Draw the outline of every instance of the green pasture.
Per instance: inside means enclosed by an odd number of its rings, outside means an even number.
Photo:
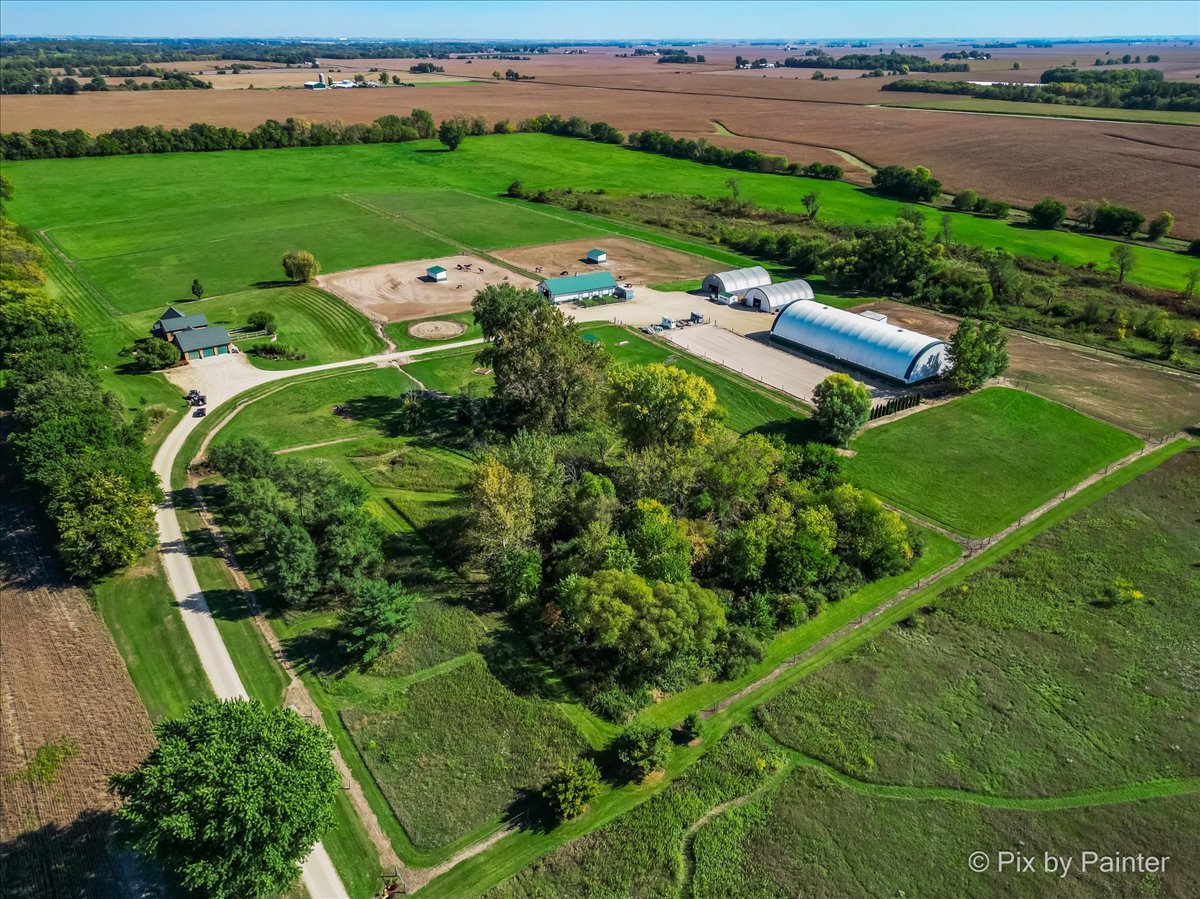
[[[1023,391],[996,386],[861,432],[850,444],[855,453],[848,466],[852,479],[898,506],[969,537],[984,537],[997,531],[1103,467],[1137,450],[1141,442],[1130,434]]]
[[[859,783],[840,781],[817,767],[798,764],[780,781],[714,817],[699,829],[691,847],[694,864],[688,895],[701,899],[765,899],[780,896],[968,896],[997,899],[1019,895],[1121,896],[1187,895],[1194,891],[1195,877],[1185,867],[1168,864],[1164,875],[1079,870],[1081,854],[1098,846],[1118,846],[1121,854],[1188,857],[1192,835],[1180,824],[1200,816],[1200,799],[1195,792],[1120,802],[1082,802],[1063,806],[1008,807],[974,802],[970,797],[926,796],[917,791],[865,789]],[[1037,856],[1034,873],[995,872],[998,852],[1014,850]],[[1043,852],[1073,858],[1073,869],[1065,880],[1057,873],[1041,873]],[[972,852],[985,852],[993,870],[979,875],[968,867]]]
[[[400,395],[413,383],[395,368],[378,368],[333,375],[284,386],[268,393],[249,407],[253,413],[236,415],[215,439],[221,443],[244,437],[255,437],[274,450],[357,437],[394,436],[398,431],[397,415]],[[334,414],[334,407],[345,404],[346,416]]]
[[[540,207],[529,204],[518,204],[456,190],[435,190],[360,196],[356,198],[385,213],[398,216],[422,229],[444,234],[471,248],[487,250],[588,238],[605,234],[608,228],[559,216],[554,207]]]
[[[87,273],[126,310],[143,308],[182,295],[197,276],[216,294],[279,277],[279,256],[288,249],[304,246],[319,255],[326,271],[447,253],[435,239],[346,200],[332,222],[303,214],[306,199],[321,207],[341,194],[374,198],[420,184],[420,196],[442,188],[495,198],[516,178],[528,189],[563,188],[717,196],[726,194],[729,171],[606,145],[531,134],[469,138],[455,153],[437,152],[427,143],[30,161],[5,164],[16,193],[8,205],[14,219],[34,229],[64,230],[72,255],[85,256]],[[739,175],[743,195],[761,205],[800,209],[802,196],[813,190],[821,197],[823,217],[832,222],[858,224],[890,222],[905,204],[879,197],[848,183],[745,173]],[[1107,266],[1112,242],[1083,234],[1040,231],[967,215],[953,214],[955,238],[965,243],[992,246],[1075,265],[1091,262]],[[1135,245],[1138,264],[1132,279],[1153,286],[1180,290],[1195,261],[1165,250]],[[623,230],[595,217],[555,212],[537,215],[536,240],[578,236],[578,223],[589,223],[596,234]],[[437,220],[436,230],[452,239],[497,240],[502,238],[492,226],[439,214],[435,199],[425,221]],[[146,236],[123,243],[119,235],[148,218],[160,218],[165,241]],[[241,219],[249,207],[275,207],[254,211],[257,228],[221,233],[221,226]],[[178,240],[193,224],[205,238],[198,241]],[[86,230],[109,235],[93,246]],[[445,197],[447,208],[464,201],[458,193]],[[496,205],[520,206],[519,201],[497,200]],[[939,228],[936,216],[930,216],[929,229]],[[521,221],[532,223],[523,207]],[[562,220],[562,231],[548,223]],[[513,234],[512,243],[527,242]]]
[[[1200,126],[1200,114],[1194,112],[1161,110],[1126,109],[983,99],[967,97],[950,98],[940,95],[926,95],[897,92],[891,96],[903,96],[905,100],[880,104],[889,107],[1060,118],[1101,120],[1176,125]]]
[[[1200,573],[1194,565],[1194,547],[1200,544],[1200,451],[1193,448],[1173,457],[950,589],[873,643],[870,650],[827,667],[759,708],[760,720],[779,740],[856,778],[876,783],[945,787],[998,796],[1044,796],[1200,775],[1200,727],[1187,674],[1194,656],[1193,635],[1200,624]]]

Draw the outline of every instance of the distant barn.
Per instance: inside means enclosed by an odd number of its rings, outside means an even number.
[[[897,383],[911,384],[934,378],[951,366],[945,342],[921,333],[894,326],[876,316],[859,315],[809,300],[800,300],[787,306],[776,319],[771,330],[772,340],[818,356],[825,357]]]

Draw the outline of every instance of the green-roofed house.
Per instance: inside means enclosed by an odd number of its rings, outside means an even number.
[[[591,264],[601,264],[607,262],[607,253],[603,249],[593,248],[588,251],[586,255],[586,261]]]
[[[207,318],[203,313],[186,315],[180,312],[173,306],[169,306],[152,327],[151,331],[154,336],[168,340],[177,332],[193,328],[203,328],[208,325]]]
[[[538,290],[552,303],[560,303],[614,295],[618,293],[618,284],[610,272],[605,271],[546,279],[538,285]]]
[[[185,362],[230,354],[231,337],[223,326],[210,326],[179,331],[175,333],[174,338]]]

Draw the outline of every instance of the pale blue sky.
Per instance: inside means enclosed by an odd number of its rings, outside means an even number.
[[[707,0],[576,2],[531,2],[424,0],[417,2],[280,0],[274,3],[255,0],[173,0],[4,0],[0,6],[0,32],[6,35],[58,35],[232,37],[515,38],[581,39],[638,38],[971,37],[1036,37],[1200,34],[1200,0],[1073,0],[1066,2],[959,0],[952,2],[749,2],[711,2]]]

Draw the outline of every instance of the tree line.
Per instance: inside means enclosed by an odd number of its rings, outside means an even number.
[[[822,52],[809,50],[801,57],[788,56],[778,64],[785,68],[858,69],[870,70],[881,69],[891,72],[965,72],[970,70],[969,64],[960,62],[934,62],[925,57],[894,52],[870,54],[864,53],[853,53],[835,57]]]
[[[901,79],[883,85],[882,90],[893,91],[961,95],[990,100],[1131,109],[1200,111],[1200,84],[1165,80],[1161,72],[1156,70],[1082,71],[1070,68],[1057,68],[1044,71],[1040,84],[1004,84],[982,85],[964,81],[940,81]]]
[[[119,399],[101,386],[99,363],[68,311],[46,294],[42,252],[28,234],[0,214],[0,369],[3,373],[3,401],[13,414],[8,446],[24,481],[37,495],[58,535],[57,549],[70,575],[89,581],[135,563],[155,542],[154,506],[163,496],[143,441],[146,428],[144,416],[128,422]],[[0,193],[10,192],[5,182]]]

